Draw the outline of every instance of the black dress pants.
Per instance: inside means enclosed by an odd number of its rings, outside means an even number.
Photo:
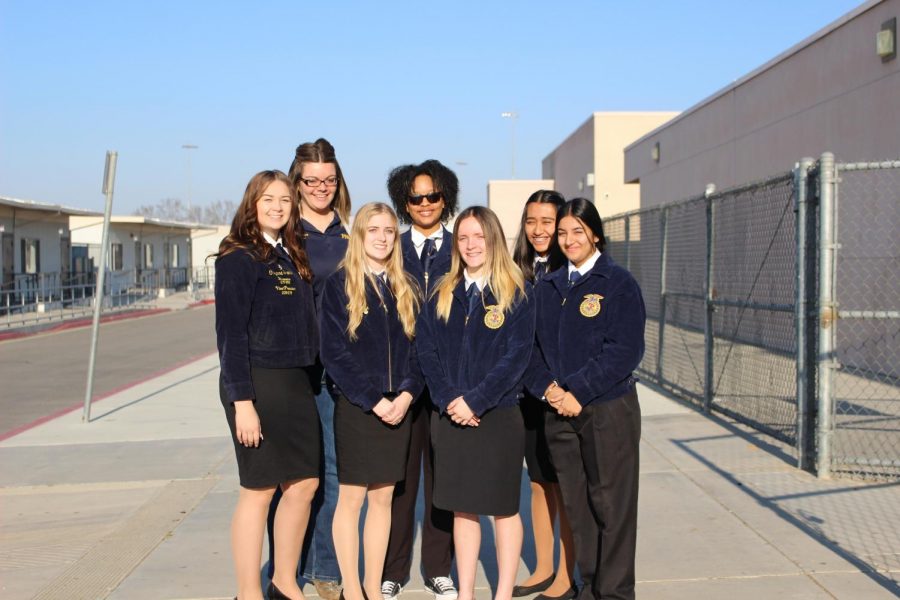
[[[413,543],[416,527],[415,510],[421,472],[424,467],[424,513],[421,544],[421,559],[425,578],[449,575],[453,556],[453,513],[434,507],[432,502],[433,482],[433,455],[430,436],[430,418],[433,408],[427,388],[410,408],[410,415],[412,428],[405,480],[396,484],[393,497],[391,529],[382,580],[404,583],[410,576]]]
[[[584,584],[578,595],[578,600],[600,599],[633,600],[635,596],[635,561],[639,465],[640,411],[636,391],[632,390],[613,400],[586,405],[578,417],[568,418],[549,412],[546,416],[546,433],[554,465],[557,471],[564,504],[573,533],[576,561]]]

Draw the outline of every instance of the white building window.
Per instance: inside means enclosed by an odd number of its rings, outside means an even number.
[[[144,243],[144,267],[149,269],[153,268],[153,245],[150,243]]]
[[[119,271],[123,269],[123,245],[120,243],[110,243],[110,258],[109,262],[111,270],[115,271]]]
[[[175,243],[171,245],[171,268],[179,268],[179,244]]]
[[[21,241],[21,273],[36,273],[40,272],[40,240],[36,239],[27,239],[23,238]]]

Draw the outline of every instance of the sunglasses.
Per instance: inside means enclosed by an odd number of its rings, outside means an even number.
[[[410,195],[408,198],[408,203],[416,206],[421,205],[426,198],[430,203],[436,203],[442,199],[442,192],[434,192],[429,194],[415,195]]]

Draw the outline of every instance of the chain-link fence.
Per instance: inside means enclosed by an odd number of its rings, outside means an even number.
[[[879,164],[836,164],[834,297],[837,317],[834,326],[834,353],[832,382],[833,434],[831,441],[831,467],[833,471],[863,476],[900,476],[900,309],[900,165],[899,161]]]
[[[816,466],[824,476],[832,472],[891,478],[900,475],[900,341],[900,246],[896,232],[900,230],[900,162],[866,166],[838,165],[840,180],[807,158],[791,171],[754,184],[604,220],[609,253],[632,272],[641,285],[647,310],[646,349],[639,376],[703,408],[724,413],[792,446],[801,468]],[[829,192],[835,200],[836,213],[826,201]],[[821,231],[835,232],[836,242]]]

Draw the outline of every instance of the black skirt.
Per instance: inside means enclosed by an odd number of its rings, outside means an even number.
[[[307,371],[303,368],[271,369],[251,366],[251,378],[256,396],[254,406],[259,417],[263,439],[258,448],[246,447],[238,442],[236,437],[234,404],[227,400],[220,375],[220,398],[223,404],[235,449],[241,486],[247,488],[263,488],[301,479],[318,477],[321,457],[321,432],[317,410]]]
[[[545,413],[550,410],[549,405],[530,394],[526,393],[520,404],[525,428],[525,460],[530,480],[534,482],[545,483],[558,483],[556,471],[553,465],[544,428]]]
[[[408,412],[401,423],[395,426],[387,425],[371,411],[366,411],[350,402],[342,393],[337,395],[334,418],[335,443],[338,479],[339,483],[365,485],[379,483],[395,483],[404,479],[410,441],[412,415]]]
[[[445,414],[433,413],[431,425],[432,444],[434,451],[434,480],[433,505],[446,510],[483,515],[506,516],[518,514],[525,441],[525,434],[522,416],[518,405],[491,410],[484,414],[478,427],[458,426]]]

